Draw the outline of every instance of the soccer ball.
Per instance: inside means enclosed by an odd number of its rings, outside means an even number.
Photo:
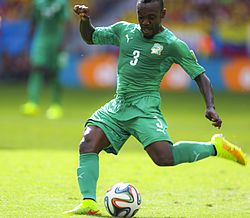
[[[118,217],[133,217],[140,208],[141,202],[141,198],[139,193],[137,189],[132,185],[128,183],[118,183],[113,186],[107,191],[104,199],[104,203],[107,210],[111,216]]]

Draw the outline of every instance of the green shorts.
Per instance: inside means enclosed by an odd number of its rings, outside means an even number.
[[[156,96],[144,96],[139,98],[133,99],[127,99],[123,97],[117,97],[109,102],[94,113],[87,121],[85,126],[89,126],[94,125],[100,127],[104,132],[111,145],[104,150],[109,153],[118,154],[119,151],[128,138],[132,135],[144,146],[144,149],[149,145],[154,142],[161,141],[168,141],[172,143],[172,141],[167,131],[167,124],[160,110],[160,97]]]
[[[30,59],[33,66],[49,66],[50,69],[57,69],[58,67],[59,57],[58,59],[59,55],[58,43],[53,43],[53,41],[41,41],[35,40],[32,45],[30,56]]]

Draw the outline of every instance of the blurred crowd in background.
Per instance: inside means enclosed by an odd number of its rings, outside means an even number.
[[[195,50],[200,58],[209,58],[220,57],[227,58],[239,56],[248,58],[250,55],[250,0],[166,0],[165,5],[167,9],[167,15],[164,21],[164,25],[174,32],[176,35],[188,43],[191,48]],[[28,38],[29,28],[31,16],[31,0],[0,0],[0,79],[4,79],[10,77],[21,79],[26,77],[29,71],[29,60],[28,55],[31,42]],[[78,28],[79,20],[72,10],[74,4],[85,4],[90,7],[94,25],[108,25],[119,20],[126,20],[130,22],[137,22],[135,10],[136,0],[84,0],[82,1],[70,0],[71,6],[69,9],[71,13],[71,19],[68,25],[66,51],[73,55],[87,55],[92,52],[97,52],[101,49],[110,49],[110,47],[94,47],[91,49],[81,40]]]

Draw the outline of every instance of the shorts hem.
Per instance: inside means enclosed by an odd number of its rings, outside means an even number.
[[[90,126],[96,126],[102,129],[102,130],[109,141],[110,145],[108,147],[103,149],[105,152],[115,154],[113,155],[117,155],[119,151],[118,151],[111,145],[115,143],[112,143],[112,139],[110,139],[110,138],[106,131],[105,124],[103,124],[99,122],[97,122],[93,120],[89,119],[89,121],[88,119],[85,125],[85,127]]]
[[[144,145],[144,150],[150,145],[153,143],[162,141],[166,141],[172,144],[173,146],[173,141],[171,139],[161,138],[163,139],[156,138],[158,139],[151,140],[151,141],[146,143],[146,145],[142,144]]]

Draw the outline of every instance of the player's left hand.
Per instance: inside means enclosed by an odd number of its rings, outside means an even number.
[[[84,20],[84,19],[88,19],[89,17],[89,8],[87,6],[83,5],[75,5],[73,9],[73,10],[76,14],[80,16],[80,18]]]
[[[212,121],[212,125],[217,128],[220,129],[221,125],[222,125],[222,121],[217,113],[214,108],[215,107],[210,107],[212,108],[207,108],[206,111],[205,115],[207,119],[210,119],[208,120]]]

